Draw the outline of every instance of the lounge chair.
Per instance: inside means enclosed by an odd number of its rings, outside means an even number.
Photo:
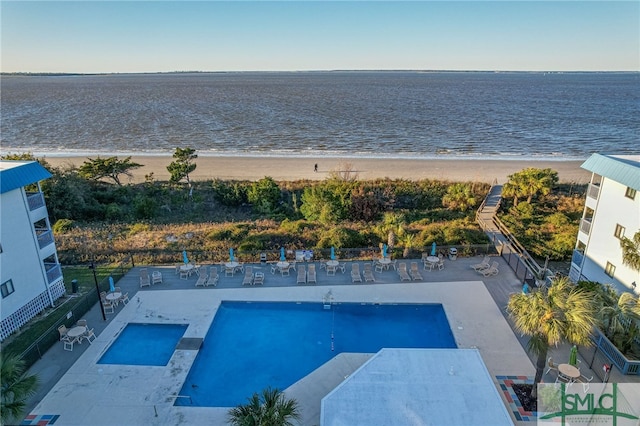
[[[151,286],[151,281],[148,272],[149,271],[145,268],[141,268],[140,271],[140,286],[141,288],[145,286]]]
[[[479,272],[485,277],[493,276],[498,274],[498,263],[496,262],[492,262],[491,266],[487,269],[480,271]]]
[[[306,284],[307,280],[306,270],[305,265],[300,265],[297,270],[297,279],[296,284]]]
[[[409,275],[407,271],[407,267],[405,262],[400,262],[398,265],[397,271],[400,277],[401,281],[411,281],[411,277]]]
[[[423,279],[418,270],[418,266],[417,262],[411,262],[410,267],[410,269],[409,273],[412,279],[415,280],[421,280]]]
[[[245,269],[245,274],[242,283],[242,285],[252,285],[253,283],[253,275],[252,268],[251,266],[247,266]]]
[[[373,274],[372,264],[370,263],[365,263],[363,269],[363,274],[365,282],[375,282],[375,278]]]
[[[212,265],[209,269],[209,272],[207,280],[205,286],[216,286],[219,278],[218,271],[216,267]]]
[[[490,267],[490,257],[488,256],[484,256],[484,258],[482,262],[477,264],[471,265],[471,266],[474,270],[479,272],[479,271],[487,269]]]
[[[254,274],[253,285],[263,285],[264,281],[264,274],[261,272],[257,272]]]
[[[198,278],[195,285],[196,287],[201,286],[205,288],[208,277],[206,274],[201,274]]]
[[[362,282],[362,278],[360,274],[359,265],[358,263],[354,262],[352,265],[351,274],[352,282]]]
[[[308,266],[307,279],[307,283],[312,283],[317,284],[316,277],[316,273],[315,264],[309,264]]]

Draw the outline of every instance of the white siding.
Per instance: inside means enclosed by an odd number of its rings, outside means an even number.
[[[10,279],[13,281],[15,292],[2,299],[1,303],[2,319],[6,318],[27,303],[46,290],[46,279],[40,257],[39,250],[27,209],[25,195],[23,189],[18,189],[1,194],[0,224],[0,239],[3,251],[0,255],[0,276],[3,283]]]
[[[640,287],[640,273],[622,264],[622,252],[619,239],[615,237],[616,224],[626,227],[625,236],[632,239],[634,233],[640,231],[640,193],[636,195],[634,200],[625,197],[626,186],[604,177],[594,214],[585,252],[586,257],[581,274],[589,280],[605,283],[611,283],[620,289],[628,290],[634,280]],[[614,277],[608,277],[604,271],[608,261],[616,267]]]

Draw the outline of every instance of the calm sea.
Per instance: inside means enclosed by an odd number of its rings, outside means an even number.
[[[627,154],[637,153],[640,136],[640,73],[527,73],[443,72],[302,72],[298,73],[197,73],[79,76],[3,76],[1,80],[1,147],[3,153],[30,151],[37,155],[133,154],[170,155],[176,147],[193,147],[201,155],[342,156],[429,158],[584,159],[594,152]]]

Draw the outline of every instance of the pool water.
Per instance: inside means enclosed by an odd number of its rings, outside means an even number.
[[[252,394],[270,386],[283,390],[342,352],[374,353],[383,348],[457,348],[442,305],[438,304],[365,304],[345,303],[335,304],[327,311],[321,303],[250,302],[225,302],[221,304],[180,393],[191,398],[179,398],[175,404],[214,407],[232,407],[244,403]]]
[[[153,324],[129,323],[99,360],[98,364],[140,365],[151,366],[166,366],[173,354],[178,343],[184,334],[188,326],[187,324]]]

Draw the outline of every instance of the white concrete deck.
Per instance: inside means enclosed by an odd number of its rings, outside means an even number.
[[[110,343],[129,322],[164,323],[190,323],[184,337],[205,337],[221,300],[292,301],[322,301],[329,287],[233,288],[214,291],[178,290],[139,292],[113,320],[31,413],[36,414],[60,414],[57,425],[198,425],[225,424],[228,408],[217,408],[173,406],[174,399],[180,390],[197,351],[177,350],[168,365],[163,367],[102,365],[96,363]],[[466,282],[383,284],[372,286],[338,286],[331,288],[335,302],[406,303],[442,303],[459,348],[477,348],[496,386],[495,375],[534,375],[534,370],[521,346],[481,281]],[[301,425],[320,424],[320,400],[347,376],[361,366],[372,355],[350,355],[344,354],[335,358],[315,372],[288,388],[286,394],[297,399],[302,411]],[[328,370],[338,374],[322,374]]]

